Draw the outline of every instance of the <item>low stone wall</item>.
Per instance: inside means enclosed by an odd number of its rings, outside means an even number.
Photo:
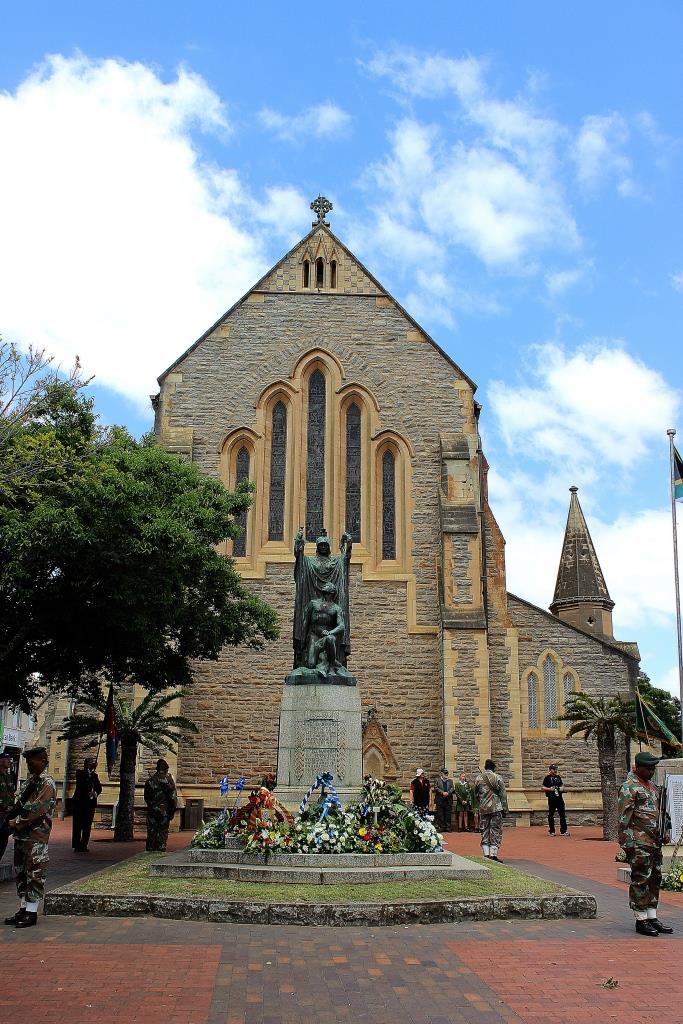
[[[503,896],[432,901],[389,903],[297,904],[277,902],[269,903],[132,894],[125,896],[95,895],[56,889],[46,895],[44,912],[49,915],[74,915],[120,917],[150,916],[155,918],[250,924],[329,926],[426,924],[505,919],[530,919],[595,918],[597,914],[596,900],[592,896],[576,893],[531,897],[513,897]]]

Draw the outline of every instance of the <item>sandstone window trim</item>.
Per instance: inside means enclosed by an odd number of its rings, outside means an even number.
[[[553,648],[545,648],[539,655],[535,665],[527,667],[521,675],[521,688],[526,736],[533,737],[547,737],[564,738],[566,734],[566,725],[558,719],[564,713],[566,695],[565,678],[571,678],[573,691],[578,692],[580,688],[580,681],[578,673],[571,665],[566,664]],[[552,665],[554,673],[554,699],[548,708],[546,697],[550,677],[546,678],[545,669],[548,664]],[[536,725],[532,724],[534,720],[530,688],[535,684],[536,712]]]
[[[328,442],[330,393],[329,382],[323,368],[315,364],[306,378],[305,399],[306,405],[305,426],[306,432],[304,485],[304,521],[305,535],[307,542],[314,542],[327,525],[327,505],[329,498],[329,478],[328,465],[330,457],[330,446]]]
[[[255,482],[258,478],[259,465],[258,452],[258,435],[251,428],[243,427],[231,432],[223,442],[220,461],[220,475],[223,482],[229,490],[234,490],[239,479],[238,460],[243,451],[248,452],[249,468],[249,479]],[[226,539],[222,546],[223,553],[235,558],[237,565],[244,565],[252,563],[260,541],[256,534],[256,502],[253,501],[244,518],[245,534],[244,554],[239,553],[241,545],[239,544],[235,553],[235,542],[231,539]]]
[[[411,487],[410,457],[406,443],[399,435],[392,431],[384,431],[375,439],[374,466],[374,547],[376,563],[379,571],[389,573],[403,570],[407,565],[407,559],[410,548],[408,503],[412,494]],[[383,484],[385,464],[385,456],[389,452],[394,459],[394,537],[395,549],[393,558],[386,558],[384,521],[385,505]]]
[[[371,508],[371,435],[373,426],[376,426],[378,409],[373,395],[360,384],[351,383],[338,391],[336,398],[338,402],[337,430],[341,443],[339,447],[339,471],[335,478],[336,491],[340,496],[338,506],[341,519],[337,525],[340,531],[352,529],[348,518],[349,499],[347,491],[349,476],[347,438],[347,426],[349,410],[354,405],[360,410],[360,515],[361,527],[360,538],[354,537],[355,550],[360,553],[371,551],[373,534]]]
[[[267,490],[264,488],[264,525],[264,539],[266,543],[274,543],[285,544],[292,517],[288,515],[291,495],[290,471],[291,461],[290,445],[291,423],[291,406],[288,396],[284,394],[276,394],[269,401],[266,416],[266,432],[265,437],[267,474]]]

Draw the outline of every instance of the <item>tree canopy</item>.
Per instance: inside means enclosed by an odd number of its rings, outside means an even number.
[[[249,484],[228,492],[220,481],[206,477],[194,465],[162,449],[150,435],[137,442],[122,428],[101,429],[89,400],[73,380],[49,380],[26,415],[7,432],[0,453],[0,699],[28,710],[40,687],[72,695],[96,694],[105,680],[118,685],[131,680],[152,691],[190,683],[192,659],[216,659],[224,645],[259,645],[278,636],[276,613],[243,585],[232,561],[215,550],[220,541],[236,536],[235,517],[251,504]],[[34,453],[39,452],[39,473],[32,470]]]

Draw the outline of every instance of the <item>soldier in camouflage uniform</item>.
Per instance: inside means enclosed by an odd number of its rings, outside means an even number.
[[[169,772],[169,764],[163,759],[159,759],[156,764],[156,770],[147,781],[144,788],[144,798],[147,805],[147,834],[146,851],[165,851],[167,842],[170,821],[175,813],[177,802],[176,787],[173,779]]]
[[[8,814],[15,802],[15,786],[12,771],[12,758],[3,752],[0,756],[0,861],[5,853],[9,837]]]
[[[48,764],[48,755],[45,746],[23,751],[27,762],[29,776],[22,788],[13,810],[14,816],[7,822],[15,838],[14,857],[17,889],[20,901],[20,909],[14,916],[5,919],[5,924],[12,924],[19,928],[31,927],[37,924],[38,908],[45,891],[45,877],[48,864],[48,843],[52,825],[52,817],[56,801],[56,787],[54,781],[46,772]]]
[[[659,831],[661,789],[651,782],[659,759],[646,752],[641,752],[635,756],[634,770],[628,774],[619,794],[619,842],[624,850],[631,869],[631,878],[629,890],[629,904],[634,913],[636,921],[636,930],[639,934],[655,937],[662,933],[671,933],[673,929],[662,924],[657,917],[657,909],[661,879],[662,857],[661,847],[663,838]]]
[[[497,854],[502,843],[503,829],[503,818],[507,813],[508,809],[506,789],[502,777],[495,772],[496,764],[488,758],[485,763],[484,770],[477,774],[474,784],[475,796],[480,806],[480,821],[481,843],[484,856],[495,861],[499,861]]]

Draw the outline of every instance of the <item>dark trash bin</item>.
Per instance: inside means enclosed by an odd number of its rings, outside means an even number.
[[[204,799],[190,798],[183,809],[181,829],[195,831],[203,824],[204,804]]]

